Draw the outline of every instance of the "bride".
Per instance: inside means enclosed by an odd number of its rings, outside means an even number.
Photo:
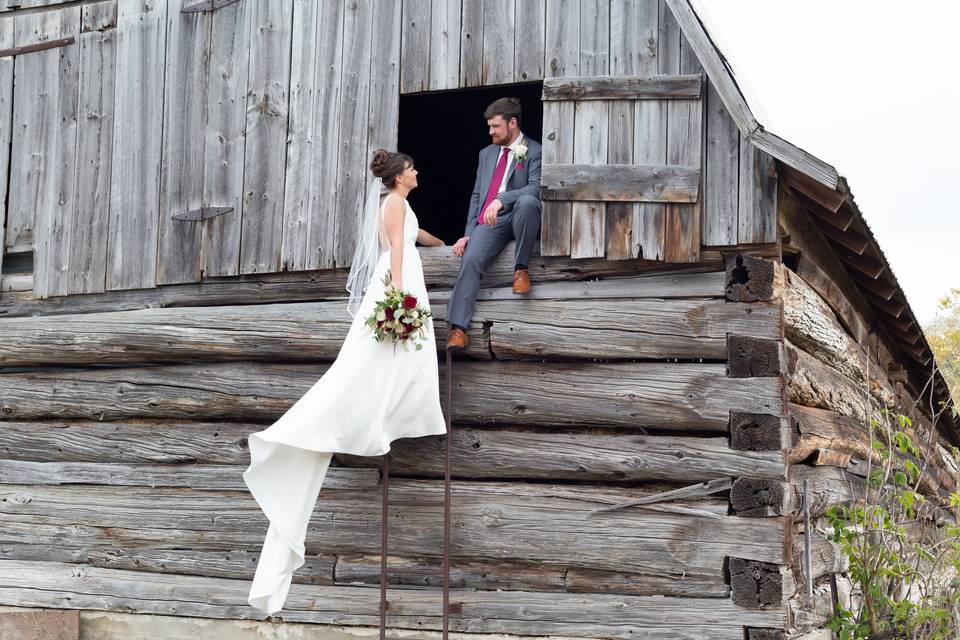
[[[447,433],[440,405],[437,354],[432,318],[427,318],[422,350],[395,348],[389,341],[377,342],[365,321],[384,294],[381,283],[389,269],[393,285],[412,294],[425,308],[429,307],[421,260],[415,243],[444,247],[443,241],[419,228],[417,217],[405,197],[418,185],[413,160],[408,155],[377,149],[370,165],[374,177],[357,225],[358,241],[346,287],[350,294],[347,307],[354,319],[335,361],[313,386],[270,427],[249,435],[250,464],[243,474],[245,483],[270,522],[248,597],[249,605],[268,614],[280,611],[289,590],[293,572],[304,564],[304,541],[309,521],[334,451],[371,457],[387,453],[394,439]],[[389,190],[381,200],[381,185]]]

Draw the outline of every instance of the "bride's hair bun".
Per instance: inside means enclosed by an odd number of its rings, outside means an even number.
[[[395,179],[409,166],[413,166],[413,159],[405,153],[393,152],[381,148],[375,150],[370,164],[370,168],[374,175],[382,180],[387,189],[393,187]]]
[[[378,177],[383,177],[386,167],[387,169],[392,153],[386,150],[381,148],[374,151],[372,160],[370,166],[371,171]]]

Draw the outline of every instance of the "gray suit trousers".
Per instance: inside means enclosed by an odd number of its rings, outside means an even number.
[[[471,235],[466,248],[448,308],[448,322],[466,328],[471,320],[477,296],[484,273],[510,240],[516,240],[514,264],[528,264],[540,230],[542,206],[539,199],[528,195],[521,195],[511,209],[500,210],[495,225],[481,224],[476,226]]]

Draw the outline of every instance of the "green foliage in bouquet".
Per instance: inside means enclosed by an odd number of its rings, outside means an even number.
[[[936,439],[922,449],[914,442],[912,423],[908,416],[882,409],[880,419],[870,417],[870,437],[874,460],[868,460],[868,476],[862,493],[850,504],[832,506],[825,512],[833,531],[826,537],[839,546],[849,565],[847,572],[853,587],[853,611],[838,604],[828,626],[840,640],[938,640],[957,637],[960,611],[960,494],[944,495],[943,504],[927,499],[919,491],[928,466],[935,464],[926,452],[936,449]],[[955,462],[960,456],[960,452],[954,447],[952,453]]]
[[[392,273],[388,270],[383,280],[385,291],[385,297],[376,303],[373,311],[365,321],[365,325],[371,328],[375,340],[380,341],[391,340],[395,347],[399,342],[406,351],[412,343],[418,352],[423,348],[422,339],[426,338],[426,319],[434,317],[432,312],[417,302],[417,298],[407,292],[399,290],[392,284]]]

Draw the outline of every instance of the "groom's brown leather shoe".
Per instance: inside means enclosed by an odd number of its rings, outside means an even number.
[[[521,269],[519,270],[515,270],[513,282],[513,293],[518,294],[522,294],[530,292],[531,288],[528,269]]]
[[[461,351],[465,349],[469,342],[469,338],[465,332],[458,328],[455,327],[450,330],[445,348],[450,351]]]

